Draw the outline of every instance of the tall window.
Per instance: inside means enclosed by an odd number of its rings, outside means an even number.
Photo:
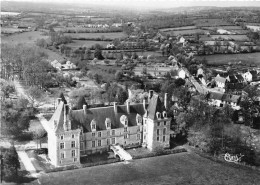
[[[75,148],[75,141],[72,141],[71,144],[71,148]]]
[[[163,131],[163,135],[166,135],[166,128],[164,128]]]
[[[115,135],[115,130],[112,130],[112,135]]]
[[[83,150],[84,146],[84,142],[81,142],[80,145],[80,150]]]
[[[73,133],[72,136],[73,139],[75,137]]]
[[[163,136],[163,142],[165,142],[166,138],[166,136]]]
[[[65,157],[65,155],[63,151],[61,154],[61,159],[64,159]]]
[[[157,137],[157,141],[159,141],[159,134]]]
[[[64,143],[60,143],[60,149],[64,149]]]
[[[165,127],[167,122],[165,121],[164,121],[164,125]]]
[[[107,136],[110,136],[110,131],[107,131]]]
[[[112,138],[112,144],[115,144],[115,138]]]
[[[92,141],[92,146],[94,149],[95,145],[95,141]]]
[[[92,137],[95,137],[95,132],[92,132]]]
[[[100,148],[101,144],[101,140],[98,140],[98,145]]]
[[[157,136],[159,136],[160,132],[159,128],[158,130],[157,128]]]
[[[157,126],[159,127],[160,126],[160,122],[157,122]]]
[[[92,124],[92,129],[96,129],[96,125],[94,124]]]
[[[98,132],[98,137],[101,137],[101,132]]]
[[[127,132],[127,127],[124,127],[124,132]]]
[[[75,150],[72,150],[72,154],[71,152],[72,156],[73,157],[77,156],[75,154]]]
[[[61,134],[60,139],[63,140],[64,138],[63,134],[62,136]]]
[[[108,137],[107,141],[107,145],[110,145],[110,139]]]
[[[124,139],[127,139],[127,134],[124,134]]]

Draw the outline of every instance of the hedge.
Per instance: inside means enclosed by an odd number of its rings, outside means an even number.
[[[187,152],[187,150],[183,148],[181,149],[169,150],[165,150],[161,153],[157,153],[153,152],[146,154],[135,156],[133,156],[133,159],[137,159],[146,158],[158,156],[163,155],[175,154],[178,153]]]

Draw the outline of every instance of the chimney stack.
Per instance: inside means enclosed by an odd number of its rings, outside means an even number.
[[[165,93],[164,100],[164,104],[166,110],[167,108],[167,94],[169,93]]]
[[[116,115],[117,112],[117,107],[116,103],[118,102],[113,102],[114,106],[114,111]]]
[[[130,102],[128,101],[126,102],[127,106],[127,113],[130,114]]]
[[[143,107],[145,111],[146,109],[146,101],[147,100],[143,99]]]
[[[87,107],[84,103],[83,108],[84,114],[88,113],[86,112],[87,110]]]

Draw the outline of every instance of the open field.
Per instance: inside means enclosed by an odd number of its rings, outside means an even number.
[[[65,44],[68,46],[74,48],[82,47],[86,47],[88,48],[96,44],[100,44],[101,46],[105,47],[111,42],[105,41],[90,41],[86,40],[88,41],[78,40],[73,40],[73,42],[68,44]]]
[[[250,185],[257,184],[260,180],[259,171],[255,171],[244,167],[223,163],[215,162],[205,158],[203,158],[195,154],[181,153],[182,154],[177,154],[143,159],[100,166],[53,173],[43,174],[39,177],[40,184],[65,184],[75,184],[79,185],[84,184],[143,184],[151,185],[174,184],[186,184],[213,185],[219,184],[224,185],[238,185],[236,184]],[[37,181],[33,181],[32,184],[37,184]]]
[[[251,64],[258,64],[256,65],[260,66],[260,54],[259,52],[257,53],[239,54],[224,54],[210,55],[200,56],[196,56],[196,58],[201,59],[205,57],[209,64],[217,64],[221,65],[224,64],[228,64],[229,62],[233,62],[232,63],[241,61],[242,63]]]
[[[210,27],[217,26],[215,27],[220,26],[235,26],[229,23],[224,20],[220,19],[196,19],[195,21],[194,19],[194,23],[198,26],[202,26],[205,27],[209,26]]]
[[[121,38],[127,36],[122,32],[109,32],[105,33],[65,33],[65,35],[68,35],[72,37],[73,38],[100,38],[104,37],[105,39],[109,38],[110,39]]]
[[[175,36],[180,34],[183,35],[188,34],[203,33],[205,32],[205,30],[199,29],[193,29],[187,30],[189,29],[185,30],[181,30],[177,31],[179,30],[173,31],[166,31],[163,33],[167,33],[175,35]]]
[[[185,26],[183,27],[168,28],[164,28],[159,30],[162,31],[164,32],[167,31],[172,31],[183,30],[187,30],[196,29],[196,26]]]
[[[247,35],[211,35],[210,37],[215,40],[215,39],[222,38],[225,40],[229,40],[234,39],[236,41],[249,41],[249,37],[248,39]]]
[[[32,31],[30,32],[25,32],[17,34],[15,34],[8,36],[1,36],[1,41],[2,43],[6,43],[15,45],[20,43],[25,44],[33,44],[35,43],[37,39],[41,39],[42,38],[46,39],[49,37],[41,34],[43,33],[39,31]]]

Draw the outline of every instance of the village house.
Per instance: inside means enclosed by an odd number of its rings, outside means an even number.
[[[129,102],[125,105],[116,105],[107,107],[89,108],[85,105],[79,110],[73,110],[60,99],[57,108],[49,122],[50,129],[47,130],[48,134],[48,155],[53,165],[58,166],[70,165],[75,164],[75,165],[80,164],[80,157],[91,154],[98,153],[110,150],[110,146],[115,145],[119,145],[125,148],[130,147],[137,147],[141,146],[153,150],[156,146],[161,146],[165,148],[169,148],[170,130],[170,126],[171,118],[168,117],[166,112],[167,94],[164,103],[161,101],[159,96],[151,91],[149,93],[148,103],[145,101],[139,104],[130,104]]]
[[[239,105],[241,98],[241,96],[235,95],[224,93],[220,93],[212,91],[206,95],[206,98],[210,101],[208,101],[210,105],[218,107],[222,107],[227,104],[228,106],[229,104],[232,108],[237,110],[240,109]]]
[[[245,80],[245,81],[250,82],[251,82],[253,77],[251,73],[248,71],[243,74],[242,75]]]
[[[215,78],[216,86],[223,89],[225,88],[227,81],[227,79],[222,77],[218,74]]]

